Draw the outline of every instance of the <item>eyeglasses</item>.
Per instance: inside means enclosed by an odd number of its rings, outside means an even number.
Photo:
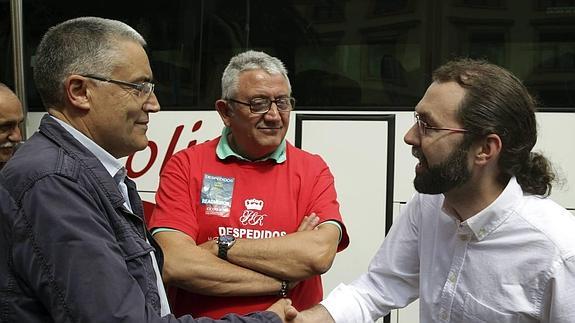
[[[425,121],[421,120],[419,114],[415,113],[414,114],[415,122],[417,125],[419,130],[422,135],[426,135],[428,129],[435,130],[442,130],[456,132],[460,132],[464,133],[465,132],[469,132],[469,130],[460,128],[456,128],[438,127],[429,126]]]
[[[295,105],[295,98],[291,97],[281,97],[273,100],[269,98],[253,98],[248,102],[244,102],[233,99],[228,99],[229,101],[251,107],[250,108],[250,112],[256,114],[264,114],[268,112],[271,108],[271,104],[275,103],[277,108],[279,112],[288,112],[294,109]]]
[[[87,74],[81,76],[101,81],[129,87],[138,90],[138,97],[145,97],[147,98],[150,94],[154,92],[155,84],[150,82],[133,83],[129,82],[112,79],[106,78],[99,76]]]

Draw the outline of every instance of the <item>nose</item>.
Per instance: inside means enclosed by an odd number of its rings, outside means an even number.
[[[279,109],[278,111],[277,106],[275,102],[272,102],[269,110],[264,114],[264,118],[267,120],[277,120],[281,119]]]
[[[154,92],[151,92],[150,94],[144,103],[142,107],[142,109],[146,112],[156,113],[157,112],[161,110],[160,104]]]
[[[13,130],[11,132],[8,137],[8,140],[12,142],[17,143],[22,141],[22,137],[20,128],[19,126],[15,126]]]
[[[419,130],[416,122],[408,129],[404,136],[404,142],[409,145],[414,146],[419,146],[420,142]]]

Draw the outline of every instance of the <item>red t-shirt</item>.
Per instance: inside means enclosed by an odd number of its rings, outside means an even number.
[[[276,237],[296,232],[304,216],[314,212],[320,217],[320,221],[333,220],[340,222],[343,231],[338,251],[347,247],[349,239],[342,223],[332,174],[322,158],[299,149],[288,143],[286,149],[287,160],[281,164],[271,160],[259,162],[250,162],[231,157],[221,160],[216,156],[218,138],[182,151],[173,156],[162,171],[160,186],[156,194],[156,206],[150,221],[150,228],[173,228],[185,233],[194,239],[197,245],[223,234],[231,234],[238,238],[254,239]],[[195,294],[178,288],[170,288],[169,295],[172,311],[177,315],[188,314],[218,318],[229,313],[244,314],[255,311],[264,310],[277,300],[279,296],[231,297],[219,297]],[[297,309],[302,310],[318,303],[323,298],[321,276],[314,276],[298,284],[288,295]]]

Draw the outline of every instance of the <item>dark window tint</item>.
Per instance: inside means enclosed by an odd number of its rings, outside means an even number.
[[[28,102],[31,110],[43,110],[34,89],[31,68],[35,47],[48,27],[69,18],[90,15],[119,19],[135,27],[148,40],[150,60],[157,84],[156,92],[164,110],[212,110],[214,101],[220,96],[220,76],[230,57],[246,49],[262,50],[280,58],[288,69],[298,110],[315,109],[335,110],[342,109],[412,109],[428,86],[432,70],[449,59],[462,56],[488,59],[509,69],[521,78],[545,106],[561,109],[574,108],[575,5],[573,0],[527,0],[520,6],[504,0],[463,0],[441,1],[405,0],[328,0],[310,1],[296,0],[274,1],[265,0],[155,1],[145,0],[99,1],[83,7],[70,0],[24,0],[25,55],[28,61],[26,74]],[[1,19],[0,40],[4,45],[10,42],[6,29],[8,19]],[[1,61],[11,61],[11,54],[2,53]],[[0,2],[0,8],[7,8],[7,2]],[[2,70],[2,77],[11,73]]]
[[[0,50],[0,81],[13,89],[14,87],[14,73],[13,64],[12,37],[10,6],[10,1],[0,1],[0,48],[3,50]]]

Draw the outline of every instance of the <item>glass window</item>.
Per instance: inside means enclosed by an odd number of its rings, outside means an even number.
[[[12,89],[14,89],[14,70],[13,61],[12,38],[10,3],[10,1],[0,1],[0,48],[4,49],[0,53],[0,74],[0,81]]]
[[[34,112],[43,110],[33,84],[31,69],[35,47],[48,27],[69,18],[90,15],[119,19],[131,25],[144,35],[149,44],[148,50],[157,85],[156,92],[164,110],[212,110],[214,101],[220,97],[220,77],[231,56],[247,49],[263,50],[279,58],[286,64],[299,110],[387,110],[412,109],[429,85],[432,70],[450,58],[464,56],[487,59],[508,68],[524,80],[532,92],[540,98],[544,107],[574,108],[575,50],[575,0],[533,0],[530,5],[509,7],[504,0],[459,0],[430,2],[421,0],[357,0],[285,1],[251,0],[170,1],[146,0],[102,1],[80,7],[72,0],[24,0],[24,29],[25,56],[27,60],[26,83],[29,106]],[[8,18],[0,21],[0,42],[10,45]],[[11,66],[11,53],[2,53],[0,57],[5,66]],[[1,14],[9,17],[8,2],[0,2]],[[11,71],[2,70],[2,77],[10,79]]]
[[[503,0],[456,0],[455,3],[461,6],[475,7],[478,8],[497,8],[502,7]]]

